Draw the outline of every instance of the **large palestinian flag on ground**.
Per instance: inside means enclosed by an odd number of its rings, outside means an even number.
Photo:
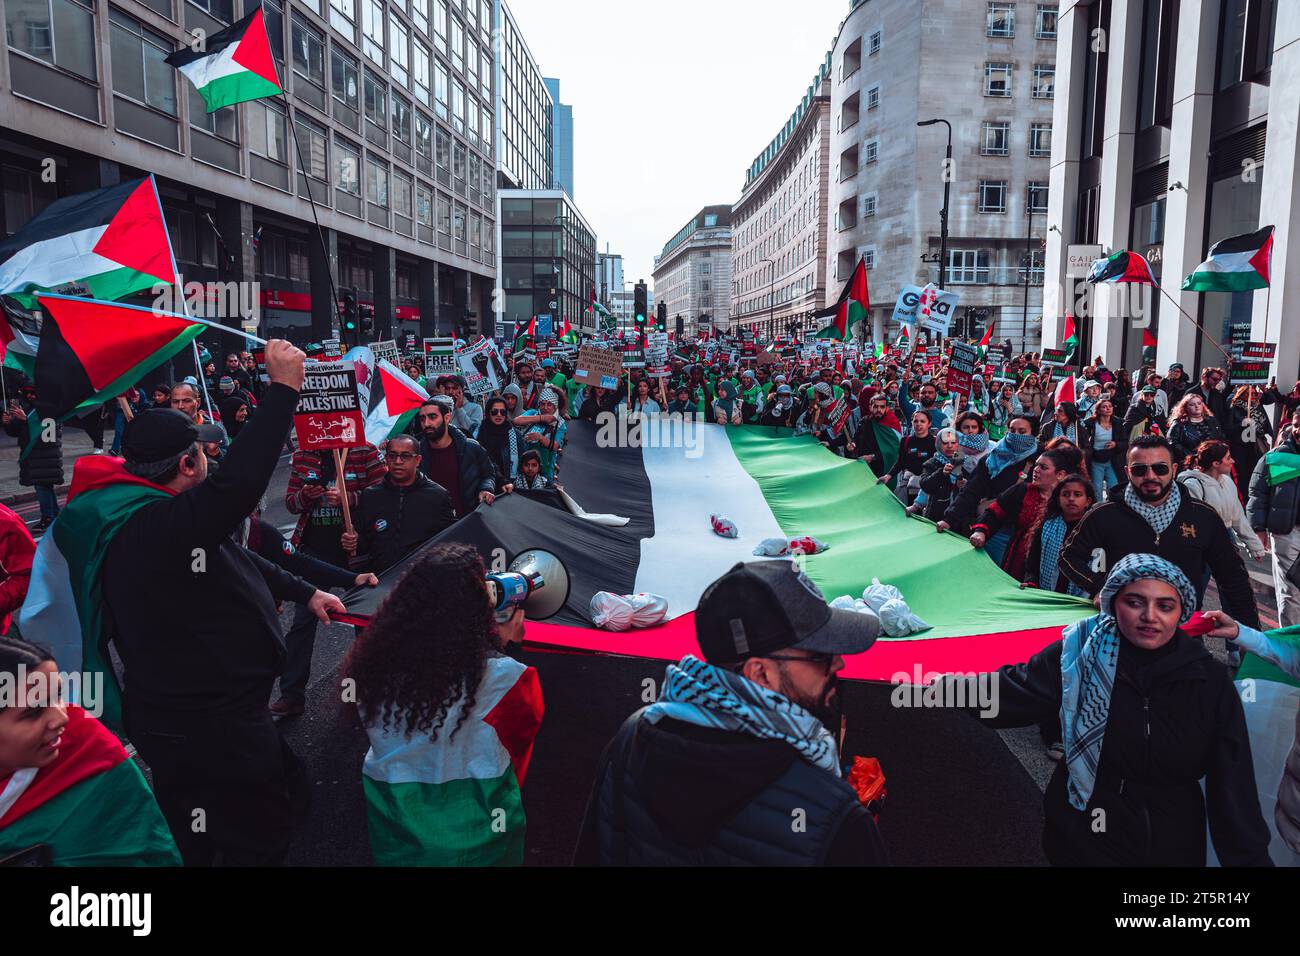
[[[35,429],[41,420],[65,421],[80,409],[105,402],[132,387],[141,377],[189,346],[205,326],[178,315],[110,302],[53,295],[39,295],[38,302],[45,315],[35,366],[37,389],[37,416],[30,419]]]
[[[479,509],[434,540],[473,544],[489,559],[498,547],[512,557],[531,548],[549,549],[563,560],[572,578],[568,602],[554,619],[528,623],[527,640],[536,645],[666,660],[697,652],[692,615],[706,586],[738,562],[757,560],[752,551],[763,539],[812,535],[831,545],[826,552],[805,558],[805,570],[829,600],[845,595],[859,597],[874,578],[899,587],[915,613],[933,627],[903,639],[882,639],[866,654],[847,660],[846,677],[889,682],[897,673],[918,681],[928,672],[983,671],[1023,660],[1059,638],[1063,626],[1095,613],[1091,603],[1064,595],[1024,589],[961,537],[936,534],[933,523],[907,516],[897,498],[875,483],[866,464],[833,455],[810,436],[794,437],[784,429],[677,424],[675,437],[664,424],[653,444],[677,447],[623,447],[591,423],[570,421],[561,479],[566,492],[586,513],[627,517],[623,526],[572,511],[555,492],[515,493]],[[590,599],[597,592],[660,594],[668,600],[670,620],[660,627],[618,635],[592,627]],[[351,622],[365,623],[394,585],[403,565],[381,576],[380,588],[347,595]],[[728,540],[711,533],[710,514],[719,511],[736,524],[740,537]]]
[[[366,441],[377,447],[394,435],[406,430],[416,415],[423,402],[429,397],[426,390],[390,362],[381,359],[375,367],[370,386],[370,401],[365,422]]]
[[[194,85],[202,97],[209,113],[237,103],[278,95],[282,93],[260,5],[249,14],[229,27],[209,36],[203,50],[197,51],[187,47],[168,56],[166,62],[178,68]]]
[[[0,776],[0,860],[43,846],[47,847],[55,866],[100,867],[153,866],[181,866],[181,860],[170,831],[141,772],[117,738],[79,706],[70,706],[58,757],[47,767],[20,769],[6,779]],[[68,669],[62,660],[59,668]]]
[[[817,314],[818,318],[832,317],[832,323],[817,333],[815,338],[826,339],[847,340],[853,336],[855,327],[868,321],[870,314],[870,304],[865,259],[860,258],[836,305]]]
[[[121,299],[162,283],[175,284],[176,277],[162,209],[152,176],[58,200],[32,219],[25,227],[0,245],[0,295],[15,296],[26,308],[34,307],[34,293],[42,291],[66,292],[106,300]]]
[[[1184,280],[1181,290],[1199,292],[1235,292],[1250,291],[1269,287],[1271,279],[1271,261],[1274,227],[1268,226],[1254,233],[1232,237],[1222,240],[1211,247],[1209,257]]]

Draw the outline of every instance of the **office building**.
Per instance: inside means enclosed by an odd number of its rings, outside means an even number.
[[[730,205],[706,206],[682,227],[655,259],[652,282],[657,301],[667,303],[669,329],[675,329],[677,317],[682,317],[686,335],[694,335],[698,330],[703,316],[706,326],[716,330],[730,329],[732,290],[732,234]]]
[[[574,182],[574,131],[572,106],[561,102],[560,93],[560,79],[546,78],[545,83],[554,105],[553,142],[554,178],[553,186],[566,191],[571,198],[575,197]]]

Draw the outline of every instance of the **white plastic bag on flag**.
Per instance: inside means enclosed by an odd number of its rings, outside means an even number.
[[[820,553],[828,549],[828,545],[812,536],[800,536],[793,538],[773,538],[765,539],[754,549],[753,554],[757,556],[782,557],[797,554],[811,555]]]
[[[713,513],[710,517],[710,521],[713,532],[721,537],[733,539],[738,538],[738,530],[735,524],[724,516]]]
[[[667,619],[669,608],[667,598],[647,593],[631,595],[618,595],[608,592],[598,592],[591,598],[590,609],[593,622],[597,627],[617,632],[654,627]]]
[[[903,600],[902,592],[895,586],[881,584],[878,578],[873,578],[873,583],[864,590],[862,600],[878,613],[887,601],[896,599]]]
[[[889,637],[904,637],[930,628],[930,626],[912,612],[906,602],[899,598],[894,598],[884,602],[878,613],[883,630]]]

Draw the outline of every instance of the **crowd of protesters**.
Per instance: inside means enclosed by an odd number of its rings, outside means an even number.
[[[1224,864],[1268,865],[1268,834],[1258,805],[1241,707],[1227,670],[1181,630],[1216,583],[1215,631],[1235,661],[1242,646],[1297,673],[1300,661],[1264,634],[1243,555],[1272,554],[1280,624],[1300,625],[1300,589],[1287,578],[1300,551],[1300,478],[1269,482],[1264,455],[1275,448],[1300,455],[1300,390],[1230,388],[1225,368],[1111,370],[1098,358],[1059,401],[1060,372],[1031,354],[1012,357],[959,393],[948,363],[909,354],[804,358],[796,349],[734,364],[734,349],[681,344],[663,369],[630,369],[613,390],[578,383],[570,351],[508,355],[500,388],[474,397],[460,375],[426,376],[418,358],[404,368],[430,394],[405,433],[347,449],[340,472],[333,455],[295,450],[283,502],[298,524],[287,540],[260,518],[268,485],[285,446],[306,356],[285,342],[271,343],[262,370],[247,352],[201,362],[201,375],[125,394],[88,431],[112,421],[120,481],[140,493],[107,546],[97,592],[112,615],[112,645],[124,668],[122,725],[153,774],[153,794],[176,844],[141,850],[138,862],[277,864],[286,856],[293,814],[303,812],[305,775],[272,721],[303,714],[317,625],[346,611],[335,590],[367,586],[457,522],[505,496],[546,491],[562,482],[568,423],[617,416],[683,415],[717,425],[771,427],[864,463],[863,484],[887,485],[907,512],[963,537],[1023,585],[1095,601],[1100,612],[1028,662],[998,675],[1010,690],[998,726],[1038,725],[1058,767],[1048,791],[1044,848],[1053,864],[1190,865],[1204,860],[1206,824]],[[883,864],[888,858],[873,816],[845,778],[832,727],[844,654],[866,653],[880,629],[872,617],[828,608],[814,585],[783,561],[740,565],[705,590],[694,619],[701,653],[670,668],[663,698],[630,718],[602,757],[574,859],[580,864]],[[500,621],[482,561],[470,548],[426,547],[358,638],[342,670],[357,680],[357,712],[372,741],[366,767],[395,759],[450,772],[484,758],[476,727],[514,700],[507,777],[516,800],[543,709],[535,672],[510,659],[525,630],[521,611]],[[519,862],[522,843],[489,827],[430,840],[426,825],[451,805],[430,790],[388,807],[366,777],[372,844],[419,846],[414,856],[376,852],[377,862]],[[0,708],[0,788],[59,762],[68,727],[94,718],[49,696],[18,727],[11,708]],[[58,435],[37,439],[25,423],[36,396],[24,390],[5,412],[3,426],[22,442],[44,441],[25,458],[20,481],[39,490],[44,532],[59,514],[51,490],[63,481]],[[1,509],[0,542],[8,577],[0,583],[0,625],[22,604],[34,545],[25,526]],[[14,628],[0,650],[0,675],[51,665],[48,653],[23,641]],[[1300,844],[1300,780],[1292,801],[1279,802],[1279,829]],[[1086,810],[1114,809],[1117,825],[1103,841],[1088,840]],[[785,840],[793,804],[806,809],[816,840]],[[430,654],[429,628],[456,632]],[[168,624],[191,620],[186,642],[177,643]],[[11,848],[0,803],[0,860]],[[196,805],[209,815],[202,833],[189,826]],[[422,598],[445,591],[434,620]],[[276,605],[292,607],[284,635]]]

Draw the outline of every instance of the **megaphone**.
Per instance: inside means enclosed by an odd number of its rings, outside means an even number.
[[[523,606],[528,620],[541,621],[554,616],[563,608],[569,596],[570,584],[566,568],[557,556],[545,550],[533,549],[519,554],[511,563],[506,572],[487,574],[487,580],[494,593],[497,618],[501,624],[509,620],[516,607]]]

